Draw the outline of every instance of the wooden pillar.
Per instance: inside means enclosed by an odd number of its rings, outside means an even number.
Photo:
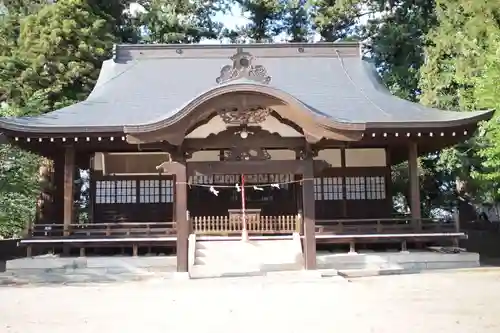
[[[177,253],[177,272],[188,272],[188,241],[190,229],[187,211],[187,174],[186,163],[183,159],[176,162],[175,183],[175,210],[174,210],[177,232],[176,255]]]
[[[420,187],[418,165],[418,148],[416,142],[411,142],[409,145],[409,154],[408,159],[409,171],[410,193],[410,200],[411,214],[413,221],[414,226],[419,230],[421,229],[421,208],[420,191]]]
[[[66,147],[64,154],[64,183],[63,188],[64,190],[63,210],[63,214],[64,236],[69,236],[70,226],[73,222],[74,214],[74,187],[75,165],[75,154],[74,147]]]
[[[316,270],[316,250],[315,227],[315,209],[314,186],[314,166],[312,158],[310,157],[302,162],[306,163],[303,175],[302,189],[303,207],[303,219],[304,241],[304,254],[305,270]]]

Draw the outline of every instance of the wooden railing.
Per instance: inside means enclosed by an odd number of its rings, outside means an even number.
[[[257,218],[249,218],[247,221],[247,232],[255,234],[290,234],[296,232],[300,232],[301,219],[299,215],[287,215],[283,216],[261,216]],[[232,219],[228,216],[200,216],[191,218],[192,227],[195,234],[228,235],[230,234],[241,233],[243,229],[243,222],[239,219]]]
[[[65,226],[61,224],[38,224],[31,227],[27,232],[26,238],[47,238],[68,237],[72,238],[107,237],[151,237],[176,236],[176,222],[129,222],[127,223],[103,223],[73,224]],[[390,218],[386,219],[346,219],[316,220],[316,234],[380,234],[403,233],[442,233],[459,231],[458,225],[452,221],[447,221],[428,219],[413,220],[409,218]],[[247,231],[252,234],[290,234],[296,232],[301,232],[301,215],[286,215],[284,216],[261,216],[247,219]],[[208,235],[227,235],[241,233],[244,225],[240,219],[235,219],[228,216],[199,216],[191,218],[192,229],[194,233]]]
[[[78,238],[99,237],[155,237],[175,235],[176,231],[175,222],[128,222],[126,223],[100,223],[78,224],[62,225],[64,224],[41,224],[33,225],[28,231],[27,238],[34,238],[72,237]]]
[[[386,219],[348,219],[316,220],[316,233],[345,234],[374,234],[407,233],[414,233],[418,232],[422,233],[449,232],[457,232],[458,226],[454,221],[447,221],[435,219],[421,219],[417,220],[409,218],[390,218]]]

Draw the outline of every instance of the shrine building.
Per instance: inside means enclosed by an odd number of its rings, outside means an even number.
[[[372,63],[362,58],[359,43],[318,43],[310,44],[158,45],[116,45],[112,59],[104,61],[96,86],[85,101],[38,116],[0,119],[0,131],[9,143],[52,160],[54,192],[51,213],[29,224],[23,243],[30,251],[42,246],[77,248],[82,256],[93,247],[119,246],[130,247],[136,256],[142,248],[160,245],[175,248],[178,272],[189,271],[190,239],[202,238],[222,240],[247,233],[249,237],[285,237],[295,235],[301,239],[305,269],[316,269],[316,243],[341,242],[352,244],[379,240],[401,242],[452,241],[463,237],[458,223],[444,223],[422,217],[417,160],[419,156],[446,148],[470,138],[480,122],[491,119],[493,111],[459,112],[434,109],[393,96],[383,84]],[[408,185],[410,216],[395,218],[391,186],[391,166],[408,161],[410,180]],[[75,183],[80,170],[88,170],[88,218],[84,221],[77,212],[81,203]]]

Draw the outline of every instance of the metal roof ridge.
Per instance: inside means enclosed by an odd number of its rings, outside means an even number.
[[[143,50],[154,49],[152,50],[163,49],[181,49],[185,48],[200,49],[234,49],[235,47],[250,48],[294,48],[298,47],[319,48],[347,48],[358,47],[362,44],[358,42],[321,42],[315,43],[294,42],[290,43],[260,43],[238,44],[225,43],[217,44],[115,44],[114,47],[116,50],[120,49]]]

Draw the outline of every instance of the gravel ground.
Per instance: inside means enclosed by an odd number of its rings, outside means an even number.
[[[78,333],[89,332],[123,333],[134,332],[142,333],[203,332],[281,332],[285,333],[302,332],[340,332],[357,333],[372,332],[465,333],[500,332],[500,269],[390,276],[356,279],[351,282],[338,278],[305,282],[285,280],[281,277],[262,277],[183,281],[154,279],[146,281],[76,286],[44,286],[0,287],[0,332],[5,333]]]

